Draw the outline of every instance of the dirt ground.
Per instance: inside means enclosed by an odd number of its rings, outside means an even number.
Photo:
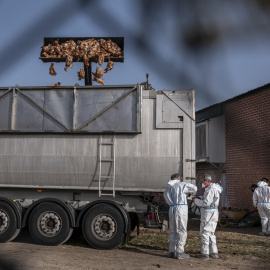
[[[270,260],[256,257],[251,254],[247,255],[230,255],[227,253],[220,253],[220,259],[204,261],[195,258],[195,250],[189,249],[190,259],[182,260],[167,258],[167,249],[162,249],[148,248],[127,246],[114,250],[99,250],[91,249],[82,239],[79,233],[75,232],[71,239],[65,244],[55,247],[38,245],[33,242],[27,230],[24,229],[16,239],[8,243],[1,244],[0,253],[0,258],[2,258],[2,263],[8,263],[8,268],[0,267],[0,269],[19,270],[17,269],[28,270],[35,270],[40,269],[45,270],[49,269],[82,270],[98,270],[115,269],[119,270],[123,269],[128,270],[179,269],[237,269],[241,270],[270,269]],[[260,228],[255,227],[249,229],[245,228],[240,230],[221,228],[216,231],[217,240],[235,239],[236,240],[247,239],[250,237],[260,237],[256,235],[260,230]],[[189,230],[188,237],[198,238],[198,228]],[[264,252],[270,252],[268,247]]]

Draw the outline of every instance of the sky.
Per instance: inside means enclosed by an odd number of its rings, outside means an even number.
[[[196,103],[196,111],[210,106],[269,83],[270,65],[270,18],[270,7],[268,1],[260,0],[241,0],[237,1],[207,0],[93,0],[48,0],[44,1],[28,0],[0,0],[0,31],[1,35],[0,50],[0,87],[25,86],[49,86],[60,81],[62,86],[79,84],[84,86],[84,80],[78,82],[77,71],[82,67],[82,63],[74,63],[73,69],[64,70],[65,63],[55,63],[56,77],[49,75],[49,69],[50,63],[43,63],[39,58],[43,42],[45,37],[124,37],[124,63],[115,63],[113,70],[104,75],[105,85],[112,85],[133,84],[145,82],[147,72],[149,76],[149,82],[155,90],[170,90],[195,89]],[[92,69],[95,70],[97,64],[92,62]]]

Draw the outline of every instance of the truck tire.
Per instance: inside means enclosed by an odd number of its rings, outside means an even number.
[[[220,217],[218,221],[218,225],[222,227],[227,227],[229,224],[229,219],[226,217]]]
[[[125,237],[124,232],[125,223],[122,215],[118,209],[111,205],[107,204],[99,204],[88,210],[83,219],[82,228],[83,234],[85,239],[91,247],[98,249],[108,250],[118,248],[123,242]]]
[[[11,241],[19,234],[20,230],[17,226],[17,217],[15,212],[13,209],[8,203],[0,201],[0,243],[3,243]]]
[[[73,231],[73,228],[71,228],[69,219],[68,215],[64,209],[60,205],[53,203],[47,202],[43,202],[36,206],[32,212],[29,219],[29,230],[32,237],[38,244],[52,246],[63,244],[65,242],[69,239]]]

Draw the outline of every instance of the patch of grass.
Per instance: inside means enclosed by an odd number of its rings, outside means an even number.
[[[230,254],[237,255],[251,255],[257,257],[263,258],[267,259],[270,249],[270,242],[268,238],[264,237],[265,238],[259,238],[262,240],[258,240],[258,236],[244,237],[240,235],[238,237],[231,239],[233,238],[229,236],[227,239],[218,239],[218,247],[220,252]]]
[[[168,250],[168,233],[161,232],[160,230],[142,229],[139,236],[136,236],[132,235],[128,245],[124,248],[147,249],[164,250]]]
[[[221,254],[234,255],[249,255],[257,257],[266,259],[270,251],[270,237],[261,237],[252,232],[244,233],[233,232],[229,230],[224,230],[221,232],[217,231],[216,233],[218,249]],[[169,246],[168,238],[169,236],[169,231],[165,232],[155,229],[146,229],[142,228],[139,236],[132,235],[130,240],[129,245],[124,247],[125,249],[140,250],[160,250],[167,251]],[[200,251],[201,242],[200,241],[199,232],[198,228],[190,228],[188,231],[188,235],[186,244],[185,248],[185,252],[189,253],[194,254]]]

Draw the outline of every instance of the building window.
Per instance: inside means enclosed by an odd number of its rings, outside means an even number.
[[[196,156],[197,160],[206,159],[207,157],[207,151],[206,140],[207,136],[206,131],[206,123],[204,123],[196,126]]]

